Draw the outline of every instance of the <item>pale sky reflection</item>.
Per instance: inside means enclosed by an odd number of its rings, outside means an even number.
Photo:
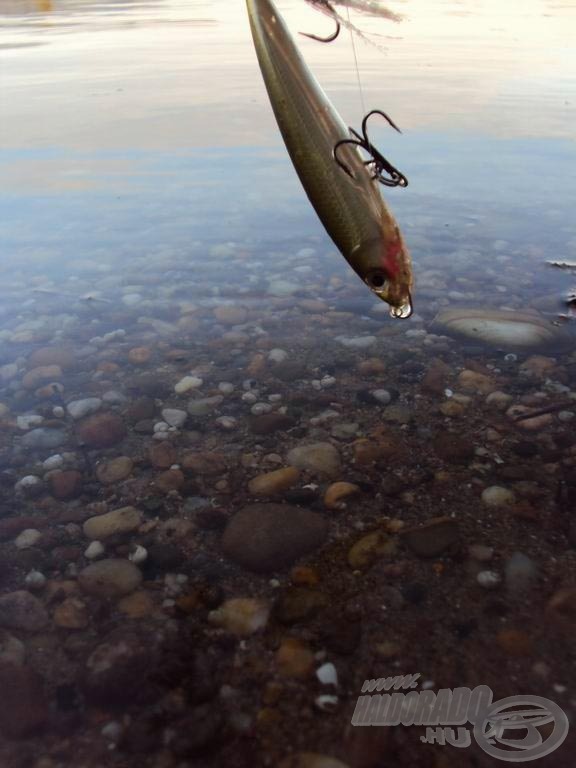
[[[3,148],[62,147],[85,151],[128,148],[155,149],[275,144],[279,141],[254,54],[242,0],[128,2],[86,2],[71,0],[0,0],[0,28],[5,46],[28,46],[0,50],[0,143]],[[407,133],[426,130],[483,133],[510,138],[521,136],[574,138],[576,115],[576,0],[390,0],[387,6],[406,17],[400,24],[351,12],[352,22],[387,50],[383,52],[358,40],[356,44],[366,106],[386,109]],[[306,59],[347,120],[356,125],[362,114],[349,33],[344,33],[334,44],[324,45],[299,37]],[[292,30],[323,32],[331,29],[330,21],[300,0],[278,2]]]

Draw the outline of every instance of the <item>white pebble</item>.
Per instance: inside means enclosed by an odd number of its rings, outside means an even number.
[[[392,399],[391,394],[387,390],[383,389],[378,389],[371,392],[372,397],[376,400],[382,404],[386,405],[390,403]]]
[[[570,411],[560,411],[558,414],[558,419],[562,422],[567,422],[571,421],[575,418],[576,414],[574,412]]]
[[[315,704],[317,708],[323,711],[333,712],[336,708],[338,704],[338,697],[334,695],[326,694],[321,694],[315,698]]]
[[[67,410],[72,419],[79,420],[98,411],[102,405],[102,401],[100,398],[93,397],[72,401],[67,404]]]
[[[258,399],[256,394],[252,392],[247,392],[242,395],[242,401],[246,403],[251,404],[256,403]]]
[[[182,426],[185,422],[188,416],[187,412],[180,409],[176,409],[166,408],[161,411],[162,417],[166,423],[173,427],[178,428]]]
[[[288,358],[288,354],[285,350],[278,348],[274,348],[269,352],[268,357],[269,360],[276,363],[280,363],[284,361]]]
[[[338,678],[337,671],[333,663],[328,662],[319,667],[316,671],[316,675],[318,679],[322,684],[327,685],[331,685],[338,686]]]
[[[168,424],[164,422],[156,422],[158,423],[154,424],[153,430],[155,433],[162,432],[168,432],[169,428]]]
[[[333,387],[336,383],[336,378],[332,376],[325,376],[321,379],[320,384],[323,389]]]
[[[501,486],[491,486],[484,489],[481,496],[482,500],[487,506],[496,507],[504,506],[512,504],[515,502],[515,496],[513,492]]]
[[[280,402],[282,399],[282,395],[278,393],[274,393],[276,394],[270,394],[268,397],[269,402],[273,403]]]
[[[117,742],[120,738],[122,734],[123,730],[122,724],[116,721],[111,721],[102,727],[101,731],[101,735],[106,739],[112,742]]]
[[[105,553],[105,548],[100,541],[94,540],[90,544],[84,552],[85,557],[90,560],[95,559],[101,556]]]
[[[55,418],[63,418],[65,414],[65,409],[61,406],[56,406],[52,409],[52,413]]]
[[[29,414],[27,415],[19,415],[16,420],[18,429],[25,431],[38,426],[44,421],[43,417],[37,414]]]
[[[30,488],[37,485],[41,483],[41,479],[39,477],[32,475],[28,475],[20,479],[16,484],[16,489],[26,488]]]
[[[500,574],[494,571],[486,570],[487,571],[482,571],[477,574],[477,581],[479,585],[487,589],[492,589],[499,585],[502,579]]]
[[[272,406],[266,403],[257,402],[252,406],[250,410],[253,415],[260,415],[268,413],[272,411]]]
[[[26,576],[24,580],[25,584],[29,589],[34,590],[41,589],[46,585],[47,579],[45,575],[39,571],[32,569]]]
[[[143,562],[147,559],[148,555],[146,548],[140,545],[136,545],[135,549],[129,554],[128,559],[135,564],[139,564]]]
[[[185,376],[175,385],[174,389],[177,394],[182,394],[193,389],[196,389],[202,386],[204,380],[199,377],[195,376]]]
[[[221,416],[216,419],[215,422],[220,428],[227,430],[231,430],[237,428],[237,421],[234,417],[228,416]]]
[[[64,459],[60,454],[56,454],[49,457],[43,462],[42,466],[44,470],[49,471],[61,468],[64,464]]]
[[[219,391],[223,394],[230,394],[234,391],[235,387],[233,383],[227,382],[222,382],[218,384],[218,386]]]

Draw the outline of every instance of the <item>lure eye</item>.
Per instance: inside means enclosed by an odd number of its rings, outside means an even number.
[[[366,281],[369,286],[373,289],[377,291],[381,291],[386,285],[387,281],[387,276],[384,272],[380,271],[373,271],[367,276]]]

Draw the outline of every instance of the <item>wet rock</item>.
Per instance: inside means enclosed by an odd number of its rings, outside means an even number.
[[[459,387],[466,391],[487,395],[497,390],[497,384],[489,375],[466,369],[460,373],[457,380]]]
[[[54,624],[58,627],[68,629],[82,629],[88,626],[89,620],[87,606],[83,601],[77,598],[70,597],[66,599],[55,608],[53,615]]]
[[[498,646],[509,656],[530,656],[533,652],[533,646],[531,638],[525,632],[514,629],[503,629],[497,634],[496,641]]]
[[[152,445],[149,449],[148,456],[151,463],[155,468],[162,469],[169,469],[177,460],[177,452],[173,445],[167,442],[162,442]]]
[[[576,624],[576,587],[571,586],[558,589],[548,601],[546,611],[547,615],[552,619],[557,626],[569,632],[572,637]]]
[[[132,459],[126,456],[120,456],[100,464],[96,467],[96,474],[98,481],[104,485],[111,485],[122,481],[129,477],[133,469],[133,463]],[[159,444],[157,447],[164,444]]]
[[[35,671],[27,667],[8,664],[0,664],[0,688],[2,699],[2,706],[0,706],[0,731],[6,739],[22,739],[27,737],[38,736],[48,721],[48,707],[43,688],[43,681]]]
[[[288,567],[298,558],[313,551],[322,545],[327,537],[328,527],[322,517],[315,513],[297,507],[269,503],[249,505],[236,513],[226,527],[222,540],[222,546],[226,555],[241,566],[256,572],[270,572]]]
[[[24,389],[31,390],[37,389],[44,384],[61,380],[63,373],[59,365],[50,365],[48,366],[40,366],[28,371],[24,376],[22,380],[22,385]]]
[[[154,483],[155,487],[161,492],[166,494],[171,492],[180,490],[183,486],[185,481],[184,475],[180,469],[170,469],[163,472],[155,478]]]
[[[133,423],[153,419],[156,413],[156,405],[154,399],[147,397],[140,397],[131,403],[126,412],[126,416],[127,420]]]
[[[32,369],[40,367],[52,366],[56,366],[63,370],[71,369],[75,366],[76,360],[75,356],[72,350],[65,347],[52,346],[40,348],[34,351],[28,359],[27,364],[28,368]]]
[[[494,408],[499,411],[505,411],[509,406],[513,400],[512,396],[503,392],[497,390],[490,393],[486,398],[486,402],[489,406]]]
[[[289,451],[287,458],[287,463],[297,468],[308,471],[314,474],[329,477],[335,477],[339,473],[340,467],[340,456],[338,450],[330,443],[320,442],[311,444],[298,446]]]
[[[520,366],[520,371],[525,375],[532,379],[543,380],[550,376],[557,365],[557,359],[548,357],[541,355],[530,355]]]
[[[92,397],[79,400],[71,401],[67,406],[68,413],[73,420],[78,420],[95,413],[102,407],[102,401],[100,398]]]
[[[395,544],[393,540],[382,531],[373,531],[366,534],[353,544],[348,553],[347,559],[350,567],[356,570],[362,570],[370,568],[381,557],[393,555],[395,551]]]
[[[251,494],[255,496],[274,496],[295,485],[299,481],[300,472],[295,467],[287,467],[259,475],[251,480],[248,485],[248,489]]]
[[[137,376],[131,377],[127,384],[128,388],[148,398],[157,398],[163,400],[171,394],[171,388],[167,382],[157,374],[151,373],[144,373]],[[150,418],[146,416],[142,418]]]
[[[82,474],[76,470],[66,470],[64,471],[56,471],[51,473],[48,478],[48,484],[50,492],[56,499],[65,501],[73,499],[77,497],[82,493],[83,487],[83,481]]]
[[[89,448],[108,448],[117,444],[123,440],[126,435],[126,430],[123,420],[118,416],[114,414],[104,412],[95,414],[78,423],[76,430],[78,440]]]
[[[159,694],[151,679],[152,674],[157,665],[157,646],[155,640],[143,632],[135,633],[128,631],[111,637],[96,647],[87,660],[83,688],[89,702],[108,709],[124,711],[126,706],[133,704],[142,704],[152,700]]]
[[[340,481],[341,482],[332,483],[327,489],[324,496],[324,503],[328,509],[344,509],[347,504],[346,500],[359,494],[361,490],[359,486],[352,483]]]
[[[131,364],[136,365],[144,365],[150,360],[152,353],[150,349],[146,347],[135,347],[130,349],[128,353],[128,360]]]
[[[267,435],[282,431],[286,431],[295,425],[294,419],[285,414],[275,412],[258,416],[253,416],[249,418],[248,425],[250,430],[253,434],[260,435]]]
[[[120,534],[128,533],[137,529],[142,522],[142,513],[134,507],[126,506],[109,512],[104,514],[92,517],[85,521],[83,527],[84,535],[91,539],[98,540],[104,540],[112,536]]]
[[[21,444],[25,449],[34,450],[49,450],[60,447],[66,443],[67,437],[66,432],[62,429],[38,428],[24,434],[21,440]]]
[[[459,530],[456,521],[448,517],[439,517],[427,521],[424,525],[403,529],[400,534],[405,545],[415,554],[422,558],[436,557],[452,549],[459,539]]]
[[[532,312],[463,308],[464,309],[443,310],[434,319],[432,330],[485,343],[497,348],[518,350],[543,348],[548,349],[564,348],[569,343],[570,335],[536,312]]]
[[[437,456],[444,462],[452,464],[468,464],[474,457],[474,445],[464,437],[451,433],[445,433],[436,437],[432,442],[432,447]]]
[[[424,376],[421,383],[422,390],[430,394],[442,396],[448,384],[452,372],[450,367],[440,359],[434,359],[431,363]]]
[[[79,574],[78,581],[83,591],[92,596],[104,599],[121,597],[134,591],[140,584],[142,580],[142,573],[134,564],[127,560],[117,559],[105,559],[89,565]]]
[[[216,609],[209,613],[208,619],[211,624],[220,627],[233,634],[241,636],[248,636],[262,629],[267,625],[270,613],[270,606],[266,601],[252,598],[233,598],[226,601]]]
[[[507,589],[514,594],[525,592],[533,585],[537,575],[537,568],[535,562],[530,558],[520,552],[514,552],[505,564],[505,581]]]
[[[46,627],[49,622],[49,617],[41,601],[28,591],[19,590],[0,596],[0,627],[5,629],[20,630],[28,632],[38,632]]]
[[[152,615],[155,607],[154,602],[151,596],[148,592],[141,591],[137,591],[121,599],[118,603],[118,610],[131,619],[138,619],[145,618]]]
[[[221,475],[226,472],[226,458],[224,454],[213,452],[190,452],[183,455],[180,462],[184,469],[189,470],[195,474],[208,477]]]
[[[288,637],[283,639],[275,657],[276,663],[278,667],[279,674],[285,677],[289,677],[299,679],[304,679],[310,676],[315,666],[315,660],[314,653],[304,642],[297,638],[293,637]]]

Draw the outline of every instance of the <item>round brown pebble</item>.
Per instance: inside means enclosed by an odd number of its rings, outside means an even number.
[[[78,440],[89,448],[106,448],[111,447],[122,441],[126,434],[126,430],[123,420],[118,416],[114,414],[105,412],[92,415],[81,421],[76,428]]]

